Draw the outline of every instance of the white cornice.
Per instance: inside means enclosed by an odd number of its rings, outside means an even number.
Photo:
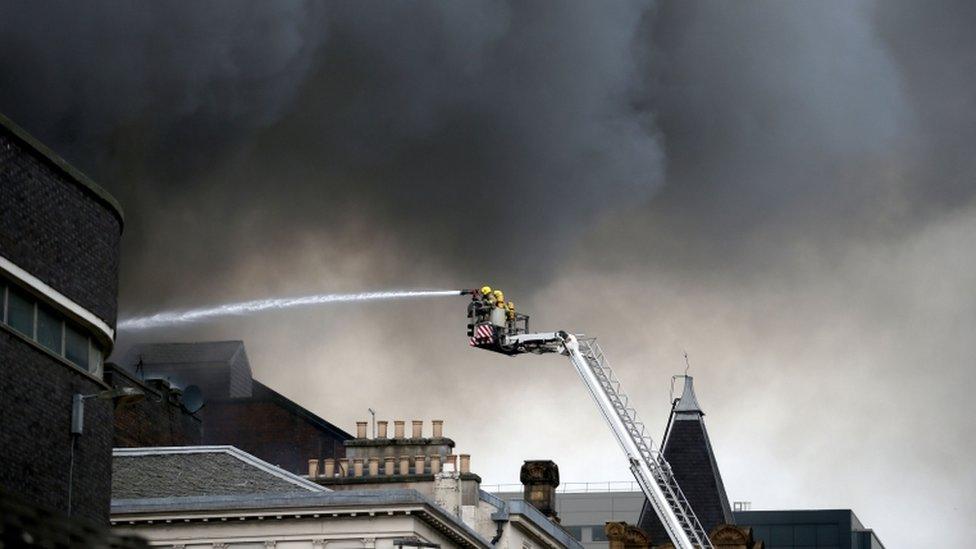
[[[114,343],[115,331],[103,320],[87,309],[50,286],[24,269],[20,267],[7,258],[0,255],[0,269],[3,273],[49,299],[56,305],[74,316],[79,320],[101,333],[110,343]]]

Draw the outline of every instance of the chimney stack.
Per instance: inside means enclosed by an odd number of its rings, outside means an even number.
[[[351,472],[349,463],[350,463],[348,458],[340,458],[338,461],[338,467],[339,471],[338,472],[339,476],[343,477],[350,476]]]
[[[401,455],[399,459],[399,475],[409,475],[410,469],[410,459],[408,455]]]
[[[422,454],[417,454],[415,457],[415,470],[414,474],[419,475],[423,475],[425,467],[425,456]]]
[[[326,478],[333,478],[335,475],[335,459],[331,458],[323,459],[323,465],[324,469],[323,476]]]
[[[417,439],[422,438],[422,434],[423,422],[422,420],[412,420],[412,438]]]
[[[430,462],[431,474],[437,474],[441,472],[441,456],[438,454],[432,454],[430,457]]]
[[[388,432],[388,421],[385,420],[377,422],[377,438],[383,439],[387,438]]]
[[[361,422],[356,422],[356,426],[357,438],[362,439],[366,439],[366,431],[368,422],[363,421]]]
[[[379,475],[379,457],[369,457],[368,460],[368,472],[371,477],[375,477]]]
[[[358,477],[363,477],[363,461],[360,457],[353,460],[353,476]]]
[[[389,476],[393,476],[395,473],[395,458],[391,456],[384,457],[384,475]]]
[[[524,462],[520,472],[520,480],[524,486],[524,499],[553,521],[559,522],[556,510],[555,499],[556,488],[559,484],[559,476],[558,467],[552,460],[533,460]]]
[[[460,473],[465,474],[470,473],[470,454],[460,454]]]
[[[443,420],[432,420],[432,438],[443,438]]]
[[[308,478],[312,480],[316,479],[318,477],[319,465],[319,459],[308,459]]]
[[[395,428],[395,432],[394,437],[397,439],[404,439],[405,422],[402,420],[395,420],[394,423]]]

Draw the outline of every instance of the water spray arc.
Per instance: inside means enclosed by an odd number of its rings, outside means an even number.
[[[383,291],[348,294],[323,294],[291,298],[275,298],[231,303],[202,308],[163,312],[147,316],[127,318],[120,320],[117,327],[120,330],[140,330],[195,322],[217,317],[243,315],[268,310],[274,310],[294,307],[332,303],[354,302],[433,297],[458,296],[467,290],[399,290],[395,291]]]

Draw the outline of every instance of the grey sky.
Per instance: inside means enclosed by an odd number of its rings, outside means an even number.
[[[976,10],[970,2],[806,2],[514,3],[252,3],[73,5],[7,4],[0,11],[0,109],[110,189],[127,209],[120,307],[123,314],[274,296],[400,288],[448,288],[492,282],[502,286],[539,325],[598,335],[648,424],[665,427],[669,376],[682,370],[681,351],[687,349],[730,496],[762,508],[852,507],[893,548],[934,543],[959,547],[976,508],[974,369],[976,317],[976,159],[971,150],[976,138]],[[282,312],[138,336],[153,339],[243,338],[258,378],[348,429],[371,406],[389,418],[441,418],[487,482],[513,482],[522,458],[554,458],[568,481],[624,479],[627,468],[570,369],[556,358],[506,360],[468,351],[463,338],[462,302],[443,300]],[[120,348],[136,341],[122,333]]]

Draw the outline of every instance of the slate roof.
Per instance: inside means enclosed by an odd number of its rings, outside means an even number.
[[[250,397],[252,392],[252,372],[243,342],[238,340],[228,341],[178,343],[153,343],[136,345],[129,349],[121,363],[141,379],[162,378],[183,389],[190,384],[200,386],[205,399]]]
[[[694,391],[692,376],[686,376],[682,396],[674,402],[671,415],[662,446],[664,455],[671,467],[678,483],[706,532],[720,524],[734,522],[729,502],[703,419],[704,413],[701,409]],[[650,535],[653,544],[658,545],[668,541],[667,532],[646,500],[639,521],[640,528]]]
[[[113,450],[112,471],[112,499],[164,498],[169,497],[280,494],[329,491],[319,485],[267,463],[232,446],[194,446],[190,447],[118,448]]]

